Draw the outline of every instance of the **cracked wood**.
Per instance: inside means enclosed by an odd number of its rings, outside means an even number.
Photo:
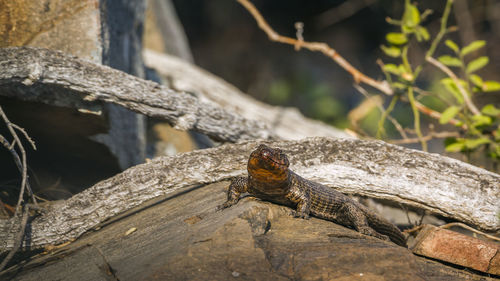
[[[38,48],[25,47],[0,48],[0,95],[19,99],[75,108],[85,105],[91,108],[95,101],[117,104],[136,112],[149,116],[166,120],[174,127],[181,130],[194,130],[205,134],[219,141],[235,142],[243,140],[260,139],[267,139],[273,136],[271,130],[263,123],[243,117],[224,109],[213,103],[202,101],[192,95],[175,91],[151,81],[147,81],[114,69],[87,61],[56,51]]]
[[[261,143],[281,148],[289,156],[292,169],[306,178],[334,188],[341,192],[384,199],[421,208],[490,231],[500,231],[500,226],[497,216],[500,199],[500,175],[473,166],[460,161],[442,156],[404,148],[382,142],[351,139],[339,140],[318,137],[299,141],[251,142],[240,144],[227,144],[220,147],[184,153],[169,157],[159,157],[150,162],[133,167],[111,178],[102,181],[69,199],[50,206],[47,213],[36,218],[32,223],[31,247],[36,248],[46,245],[62,243],[78,237],[85,232],[112,217],[152,199],[195,186],[219,181],[237,176],[245,175],[248,156],[253,149]],[[1,249],[2,252],[11,248],[14,240],[14,233],[6,233],[11,220],[0,220],[0,241],[5,241],[6,247]]]

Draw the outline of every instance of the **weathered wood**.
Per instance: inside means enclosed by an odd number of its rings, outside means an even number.
[[[273,106],[260,102],[247,95],[243,94],[240,90],[218,77],[198,67],[176,57],[152,51],[146,49],[143,53],[146,65],[154,69],[160,73],[170,85],[169,86],[175,89],[193,93],[201,97],[199,99],[207,99],[216,103],[222,107],[250,119],[255,119],[265,124],[269,124],[276,136],[282,139],[298,139],[317,136],[344,138],[352,137],[343,131],[318,121],[313,120],[305,117],[295,108],[288,108]]]
[[[371,141],[351,139],[310,138],[300,141],[265,142],[270,145],[282,148],[289,156],[292,170],[305,177],[325,184],[343,192],[390,200],[417,207],[491,231],[500,231],[500,225],[497,216],[500,199],[500,175],[493,173],[450,158],[395,146],[379,141]],[[50,207],[47,213],[35,219],[32,223],[31,246],[35,248],[45,245],[61,243],[77,237],[105,220],[154,198],[171,193],[180,189],[223,180],[235,176],[246,174],[246,164],[248,156],[258,143],[254,141],[241,144],[229,144],[214,148],[185,153],[170,157],[161,157],[129,169],[120,174],[99,183],[65,201]],[[0,241],[6,241],[8,250],[13,244],[13,234],[0,230]],[[6,230],[10,222],[3,219],[0,223],[0,229]]]
[[[20,47],[0,49],[0,95],[31,101],[41,102],[54,105],[72,107],[83,102],[96,101],[117,104],[136,112],[150,116],[164,119],[178,129],[183,130],[191,129],[205,134],[217,140],[233,142],[252,139],[268,139],[272,134],[268,127],[259,121],[251,120],[230,112],[213,103],[202,101],[191,95],[175,91],[154,82],[144,80],[111,68],[86,61],[55,51],[40,48]]]
[[[332,222],[314,218],[307,220],[293,218],[289,208],[251,198],[244,198],[236,205],[222,211],[216,211],[216,206],[225,200],[225,192],[228,182],[222,182],[201,187],[176,196],[169,196],[157,204],[107,225],[61,248],[33,257],[0,274],[0,280],[23,281],[56,280],[76,280],[80,281],[109,280],[133,281],[148,280],[273,280],[277,281],[298,280],[423,280],[427,281],[458,280],[469,280],[486,281],[494,279],[449,266],[414,255],[408,250],[393,243],[370,237]]]

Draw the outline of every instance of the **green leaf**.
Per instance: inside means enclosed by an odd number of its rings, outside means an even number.
[[[500,109],[498,109],[492,104],[488,104],[484,106],[481,111],[483,114],[495,117],[500,117]]]
[[[451,40],[446,40],[445,42],[446,46],[447,46],[451,49],[456,53],[458,54],[459,53],[459,49],[458,45]]]
[[[383,52],[387,55],[391,57],[395,57],[396,58],[400,56],[401,54],[401,49],[395,46],[391,46],[389,47],[382,45],[381,48]]]
[[[460,105],[464,103],[463,97],[454,81],[450,78],[444,78],[440,80],[440,82],[455,98]]]
[[[457,139],[456,142],[450,143],[446,145],[445,150],[448,152],[459,152],[465,149],[465,141],[462,139]]]
[[[398,66],[401,74],[402,73],[408,72],[408,71],[404,65],[402,64],[401,64]]]
[[[460,67],[462,66],[462,62],[459,58],[450,56],[448,55],[443,55],[438,58],[439,61],[444,64],[448,66],[455,67]]]
[[[424,41],[428,41],[430,39],[430,35],[428,31],[425,27],[417,26],[416,32],[417,38],[420,37],[424,39]],[[417,40],[420,41],[422,40]]]
[[[467,65],[466,69],[466,73],[470,74],[482,68],[489,63],[489,58],[485,56],[482,56],[472,61]]]
[[[474,149],[481,145],[492,142],[487,138],[485,137],[481,138],[475,139],[466,139],[464,143],[466,148],[470,149]]]
[[[456,106],[450,106],[443,112],[439,120],[440,124],[444,124],[448,123],[451,119],[455,117],[458,112],[460,111],[460,108]]]
[[[474,121],[472,125],[473,127],[486,126],[491,125],[493,121],[491,117],[489,116],[478,114],[473,116],[472,115],[472,120]]]
[[[475,85],[480,88],[484,87],[483,86],[483,81],[481,77],[475,74],[473,74],[469,76],[470,81]]]
[[[485,81],[482,87],[482,90],[485,92],[491,92],[500,90],[500,83],[495,81]]]
[[[391,84],[392,88],[393,88],[397,89],[402,90],[406,89],[408,87],[404,84],[399,82],[394,82]]]
[[[394,64],[386,64],[383,66],[384,70],[385,71],[391,73],[395,75],[400,75],[399,67]]]
[[[407,42],[407,38],[405,34],[401,33],[397,33],[391,32],[393,33],[388,33],[386,36],[386,40],[390,43],[396,45],[401,45],[406,43]]]
[[[417,26],[420,22],[420,13],[415,5],[411,4],[408,1],[408,3],[405,7],[405,11],[403,17],[403,25],[404,25],[411,28]]]
[[[486,43],[486,41],[482,40],[478,40],[471,42],[468,46],[464,47],[461,51],[461,55],[464,56],[483,47]]]

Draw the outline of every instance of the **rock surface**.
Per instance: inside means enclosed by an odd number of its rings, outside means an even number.
[[[183,192],[141,208],[108,222],[95,232],[91,232],[69,245],[47,254],[34,257],[21,268],[14,268],[0,278],[17,280],[200,280],[348,280],[360,278],[370,280],[491,280],[486,277],[473,274],[413,255],[409,250],[391,243],[366,236],[337,224],[314,218],[307,220],[292,218],[289,208],[249,198],[244,199],[238,204],[221,212],[214,209],[225,200],[226,181]],[[127,234],[131,228],[138,228],[134,232]]]

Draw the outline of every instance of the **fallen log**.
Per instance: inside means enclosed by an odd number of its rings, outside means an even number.
[[[80,59],[62,52],[39,48],[27,47],[0,48],[0,95],[23,100],[81,109],[91,113],[96,101],[116,104],[145,115],[166,120],[174,127],[181,130],[194,130],[207,135],[216,140],[232,142],[255,139],[267,139],[272,137],[272,130],[264,123],[242,117],[226,110],[214,103],[203,101],[187,93],[182,93],[153,82],[142,79],[108,67]]]
[[[257,120],[272,127],[274,134],[281,139],[300,139],[306,137],[312,137],[319,136],[324,137],[351,138],[352,136],[343,131],[319,121],[313,120],[305,117],[295,108],[287,107],[272,106],[256,100],[245,94],[235,87],[218,77],[177,57],[148,50],[144,50],[143,54],[146,65],[156,70],[169,84],[171,88],[196,94],[201,99],[207,99],[219,105],[224,108],[247,118]]]
[[[335,139],[318,137],[297,141],[263,141],[269,145],[280,147],[289,156],[292,170],[304,177],[325,184],[342,192],[389,200],[416,207],[490,231],[500,231],[500,224],[497,215],[500,199],[500,175],[473,166],[451,158],[405,148],[378,141],[371,141],[352,139]],[[232,177],[246,174],[246,162],[251,151],[261,142],[253,141],[240,144],[227,144],[219,147],[184,153],[169,157],[159,157],[150,162],[133,167],[113,177],[100,182],[67,200],[51,205],[46,213],[34,219],[31,223],[31,248],[37,248],[52,244],[59,244],[74,239],[108,219],[152,199],[199,185],[221,181]],[[8,233],[8,227],[15,219],[0,221],[0,241],[5,241],[6,246],[2,251],[10,249],[14,242],[15,233]]]

